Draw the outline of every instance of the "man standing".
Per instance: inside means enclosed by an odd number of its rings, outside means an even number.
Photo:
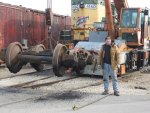
[[[113,87],[114,93],[114,95],[119,96],[118,86],[117,75],[117,69],[119,58],[119,51],[118,47],[114,44],[112,44],[111,39],[112,38],[108,37],[105,39],[105,43],[102,48],[99,52],[98,57],[98,65],[101,66],[102,66],[103,72],[104,89],[104,92],[101,94],[105,95],[109,94],[109,76],[111,76],[112,80]]]

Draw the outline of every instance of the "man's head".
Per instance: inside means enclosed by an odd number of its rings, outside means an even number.
[[[110,37],[106,37],[105,39],[105,43],[108,45],[111,45],[111,41],[112,42]]]

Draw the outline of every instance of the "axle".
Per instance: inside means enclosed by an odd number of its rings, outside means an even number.
[[[14,42],[12,43],[8,46],[8,47],[6,51],[5,60],[7,66],[10,71],[10,72],[15,73],[19,72],[23,66],[27,64],[28,63],[30,63],[32,67],[38,71],[39,71],[43,70],[44,66],[43,64],[51,64],[52,62],[52,56],[50,52],[51,51],[46,50],[44,46],[45,45],[39,44],[41,45],[37,45],[28,49],[24,50],[22,46],[19,42]]]
[[[18,56],[18,60],[31,63],[45,64],[51,64],[52,62],[52,57],[48,56],[41,56],[29,55],[25,55],[19,54]]]

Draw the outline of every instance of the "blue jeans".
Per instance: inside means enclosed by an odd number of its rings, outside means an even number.
[[[108,92],[109,88],[109,77],[110,75],[112,79],[112,83],[114,92],[118,91],[118,84],[117,75],[117,71],[112,69],[112,66],[109,64],[104,63],[103,71],[103,75],[104,87],[105,92],[107,90]]]

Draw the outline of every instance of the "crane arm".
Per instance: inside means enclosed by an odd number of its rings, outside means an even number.
[[[111,0],[105,0],[105,4],[106,14],[106,21],[108,28],[109,34],[112,40],[116,39],[115,38],[115,33],[113,20],[112,13],[111,4]]]
[[[128,8],[129,7],[128,4],[127,0],[114,0],[114,2],[118,15],[118,19],[120,19],[121,9],[122,8]]]

